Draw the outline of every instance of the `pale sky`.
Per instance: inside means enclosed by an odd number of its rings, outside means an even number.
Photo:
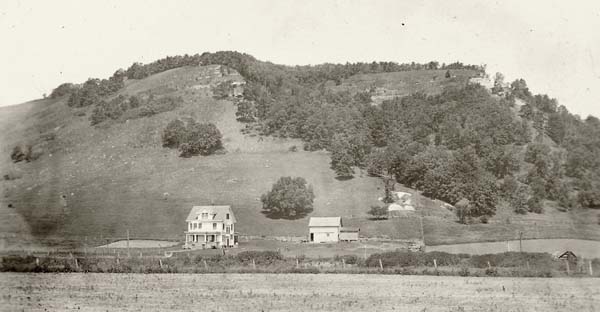
[[[600,1],[374,1],[178,1],[24,1],[2,0],[0,4],[0,105],[10,105],[38,98],[63,82],[83,82],[89,77],[106,78],[119,68],[125,68],[137,61],[146,63],[169,55],[202,53],[206,51],[235,50],[248,53],[259,59],[290,65],[365,61],[426,62],[432,60],[447,63],[457,61],[473,64],[487,64],[490,76],[499,70],[510,80],[523,77],[533,93],[548,93],[575,114],[600,116]]]

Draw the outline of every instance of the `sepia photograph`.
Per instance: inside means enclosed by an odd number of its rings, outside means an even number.
[[[0,311],[494,311],[600,311],[600,1],[353,0],[147,1],[3,0],[0,4],[0,292]]]

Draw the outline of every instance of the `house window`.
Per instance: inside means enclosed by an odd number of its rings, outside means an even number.
[[[202,213],[202,219],[207,219],[208,217],[208,213]]]
[[[199,223],[198,225],[198,229],[202,229],[202,223]]]
[[[194,230],[197,229],[197,223],[193,223],[193,228]]]
[[[230,218],[230,216],[228,212],[226,215],[226,219],[229,220]]]
[[[330,235],[330,233],[326,233],[326,236],[329,237]]]
[[[222,226],[222,229],[225,230],[225,224],[223,222]]]
[[[217,228],[217,223],[213,223],[213,230],[216,230]]]

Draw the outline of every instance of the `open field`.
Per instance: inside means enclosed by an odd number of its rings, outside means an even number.
[[[567,239],[539,239],[535,240],[522,240],[522,250],[525,252],[541,252],[550,253],[559,252],[561,253],[568,250],[574,252],[578,257],[587,259],[596,258],[600,258],[600,242],[596,241]],[[504,242],[488,242],[472,243],[432,246],[427,248],[427,251],[441,251],[451,253],[482,254],[499,253],[509,251],[519,251],[520,246],[518,239]]]
[[[126,247],[133,248],[162,248],[174,246],[180,243],[175,242],[165,241],[145,240],[123,240],[115,242],[103,246],[99,246],[99,248],[128,248]]]
[[[379,275],[311,274],[205,274],[201,275],[185,274],[35,274],[1,273],[0,278],[0,308],[5,311],[26,310],[30,311],[59,310],[110,311],[188,311],[192,310],[213,311],[353,311],[485,311],[596,311],[600,303],[600,279],[477,278]]]

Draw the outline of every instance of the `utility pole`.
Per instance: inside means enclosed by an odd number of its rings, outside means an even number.
[[[522,252],[522,239],[523,233],[521,230],[519,233],[519,251]]]
[[[423,246],[423,250],[424,252],[426,247],[424,234],[423,217],[423,211],[420,199],[420,195],[418,190],[415,190],[415,203],[416,209],[419,209],[420,215],[420,219],[419,217],[420,222],[420,226],[421,236]]]
[[[127,249],[128,257],[130,257],[130,240],[129,229],[127,229]]]

